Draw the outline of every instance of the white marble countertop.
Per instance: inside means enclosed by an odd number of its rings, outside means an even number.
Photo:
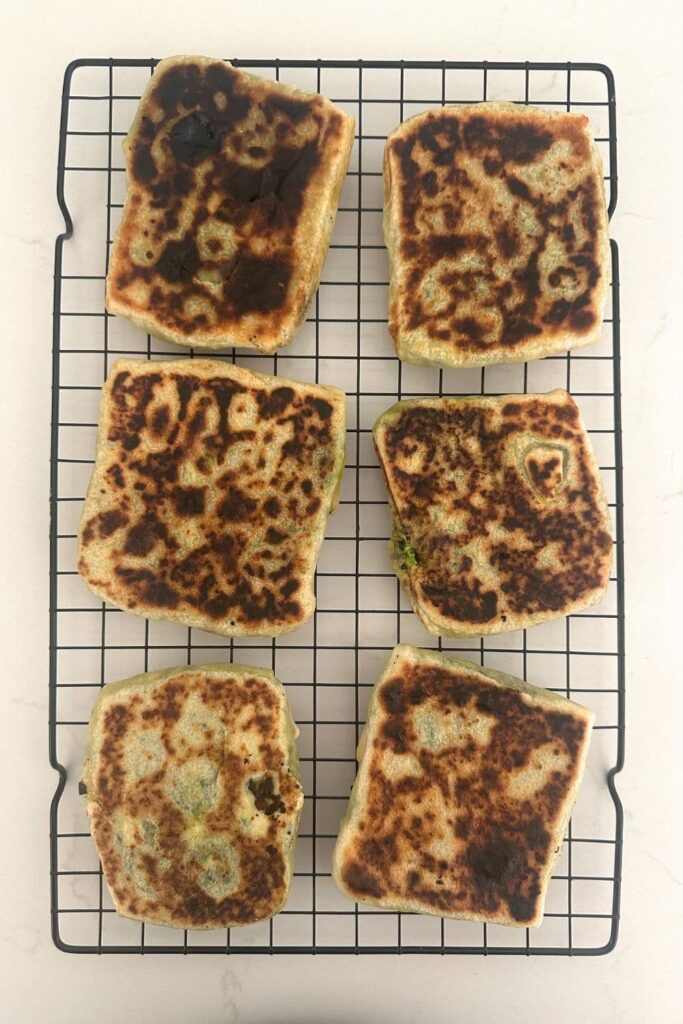
[[[680,429],[673,416],[680,401],[682,292],[676,276],[681,248],[680,13],[673,1],[654,5],[617,2],[438,0],[427,3],[229,3],[206,0],[199,5],[121,0],[113,7],[33,0],[5,19],[0,96],[2,354],[5,383],[2,399],[2,672],[5,711],[0,717],[0,748],[3,754],[0,895],[0,1020],[13,1024],[155,1022],[166,1024],[248,1021],[499,1022],[673,1022],[681,1019],[681,987],[674,947],[681,925],[680,723],[682,712],[676,608],[683,572],[680,544],[673,544],[683,511]],[[627,763],[618,783],[626,811],[621,937],[613,955],[598,958],[438,957],[79,957],[57,952],[49,938],[48,805],[57,780],[47,763],[48,470],[53,242],[62,225],[54,197],[60,92],[64,66],[81,56],[160,56],[178,52],[241,53],[247,56],[547,60],[594,60],[610,64],[616,76],[619,144],[619,206],[611,228],[621,252],[627,626]]]

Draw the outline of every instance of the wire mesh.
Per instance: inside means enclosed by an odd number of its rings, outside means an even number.
[[[457,370],[410,366],[397,360],[386,327],[388,265],[381,234],[383,144],[389,130],[410,115],[439,104],[501,99],[586,113],[603,157],[610,216],[617,203],[615,83],[608,68],[594,64],[236,60],[245,69],[325,94],[356,117],[357,134],[330,249],[310,314],[291,346],[274,356],[233,351],[218,357],[266,372],[342,386],[348,395],[347,463],[339,511],[329,524],[316,575],[317,611],[306,627],[284,637],[224,639],[202,631],[130,616],[98,600],[79,579],[75,567],[76,526],[93,461],[99,390],[113,360],[124,354],[152,359],[202,357],[154,339],[104,311],[103,294],[110,249],[126,193],[121,144],[155,60],[86,59],[72,62],[65,74],[58,162],[58,198],[67,228],[57,241],[55,261],[51,489],[50,762],[60,775],[50,814],[52,934],[59,949],[80,953],[337,953],[601,954],[616,943],[619,914],[623,817],[614,779],[624,761],[624,651],[618,253],[612,241],[612,281],[601,341],[590,349],[520,365]],[[592,707],[598,715],[586,775],[559,864],[549,887],[544,924],[534,931],[382,911],[350,902],[335,889],[330,876],[331,850],[355,773],[355,749],[373,682],[397,641],[464,653],[465,657],[561,692]],[[277,919],[244,928],[194,933],[135,923],[114,913],[77,789],[90,710],[101,685],[148,669],[221,660],[270,666],[287,687],[301,732],[299,747],[306,798],[290,899]],[[578,400],[598,457],[614,520],[615,570],[603,602],[586,612],[524,631],[478,641],[434,640],[413,615],[388,562],[389,511],[370,436],[375,417],[398,398],[430,395],[543,391],[565,386]]]

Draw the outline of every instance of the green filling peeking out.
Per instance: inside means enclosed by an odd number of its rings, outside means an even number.
[[[418,558],[415,550],[410,543],[407,537],[400,531],[394,530],[392,537],[392,543],[395,556],[402,570],[407,571],[418,565]]]

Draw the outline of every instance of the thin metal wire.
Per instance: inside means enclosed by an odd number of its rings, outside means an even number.
[[[112,163],[112,142],[111,133],[113,125],[113,101],[111,97],[113,93],[113,68],[108,69],[110,99],[108,103],[108,139],[107,143],[108,155],[106,224],[105,269],[105,278],[109,268],[111,225],[112,181],[111,167]],[[106,639],[106,605],[103,600],[100,604],[101,614],[101,628],[100,641],[101,645],[100,666],[100,687],[104,687],[106,676],[106,654],[107,650]],[[103,906],[104,884],[103,871],[100,863],[99,869],[98,890],[98,952],[102,951],[103,921]],[[103,354],[102,381],[106,380],[108,370],[109,356],[108,347],[109,343],[108,318],[104,318],[103,325]]]
[[[522,676],[523,680],[527,678],[528,655],[527,638],[527,629],[523,630]],[[529,63],[527,62],[524,69],[525,79],[525,86],[524,84],[525,96],[524,100],[528,105],[530,93],[530,74]],[[524,362],[523,379],[523,393],[528,394],[528,364]],[[525,930],[525,948],[528,956],[530,949],[530,930],[527,926]]]
[[[357,258],[356,262],[357,276],[357,290],[356,294],[357,308],[356,351],[357,360],[356,369],[356,446],[355,493],[354,497],[356,533],[355,546],[355,603],[354,626],[355,653],[354,658],[354,700],[355,718],[354,729],[356,750],[358,746],[360,726],[359,678],[360,630],[360,545],[361,535],[360,480],[361,368],[362,336],[361,322],[362,292],[361,280],[362,272],[362,190],[363,152],[362,148],[363,134],[363,65],[361,61],[358,68],[358,171]],[[354,941],[355,953],[359,953],[359,908],[356,902],[354,909]]]
[[[85,953],[368,952],[558,955],[597,955],[613,949],[617,937],[620,901],[623,813],[615,782],[624,760],[624,658],[622,472],[619,355],[618,252],[612,241],[612,316],[605,319],[612,332],[612,355],[585,353],[547,358],[543,364],[558,367],[565,360],[568,386],[571,366],[599,366],[612,359],[612,389],[573,391],[576,397],[610,402],[611,418],[589,432],[615,446],[601,468],[614,471],[615,567],[616,612],[584,613],[567,619],[563,647],[550,650],[523,632],[519,648],[512,642],[451,645],[440,639],[430,646],[491,660],[495,654],[519,658],[525,678],[533,657],[563,657],[566,670],[562,684],[548,688],[567,694],[605,694],[617,698],[616,721],[599,722],[598,731],[616,734],[617,756],[606,780],[615,810],[614,834],[567,836],[567,872],[553,877],[568,890],[567,911],[546,913],[547,919],[566,922],[567,942],[545,947],[532,940],[527,928],[522,945],[492,944],[493,931],[483,926],[482,940],[472,945],[449,939],[449,922],[435,921],[434,941],[413,942],[408,935],[417,918],[348,905],[347,910],[321,904],[330,875],[319,843],[332,842],[353,775],[353,749],[343,755],[325,751],[322,730],[339,726],[359,738],[364,702],[370,689],[366,657],[384,654],[410,629],[412,612],[403,606],[394,574],[369,565],[367,544],[386,544],[383,530],[367,528],[366,516],[387,504],[383,497],[366,496],[363,474],[377,469],[365,456],[371,428],[363,418],[368,399],[374,412],[398,397],[453,393],[453,375],[440,370],[434,391],[421,391],[395,359],[366,352],[372,324],[386,325],[386,318],[363,315],[366,291],[387,288],[386,276],[366,271],[366,262],[385,249],[380,241],[369,241],[382,208],[371,202],[382,172],[371,164],[383,135],[364,130],[364,117],[393,103],[401,120],[420,106],[467,101],[449,86],[449,73],[467,71],[481,75],[481,98],[487,97],[493,71],[516,71],[523,75],[523,103],[532,101],[532,76],[539,71],[565,75],[566,93],[564,100],[542,100],[543,105],[572,109],[571,81],[578,72],[590,73],[603,83],[606,100],[582,102],[579,106],[606,110],[609,125],[607,179],[610,215],[616,206],[616,108],[613,75],[604,65],[545,63],[238,60],[239,66],[267,69],[278,79],[284,69],[313,70],[317,89],[357,109],[357,164],[348,174],[358,188],[356,199],[340,208],[354,241],[333,241],[330,253],[355,259],[352,278],[327,271],[308,320],[314,337],[313,353],[282,353],[282,358],[301,361],[301,373],[318,381],[325,358],[353,369],[354,386],[346,389],[357,419],[348,431],[353,453],[347,467],[355,482],[355,493],[339,502],[352,516],[351,532],[331,527],[327,545],[354,544],[349,568],[323,568],[315,575],[317,606],[310,642],[231,641],[224,645],[206,643],[188,629],[186,643],[166,642],[145,619],[140,643],[117,643],[116,624],[128,621],[117,608],[60,601],[61,587],[77,574],[59,547],[76,539],[71,510],[77,511],[82,500],[66,475],[93,464],[81,449],[70,451],[71,440],[97,429],[91,415],[82,415],[101,385],[93,371],[91,383],[72,383],[70,360],[103,359],[106,373],[109,356],[177,357],[147,335],[145,349],[127,349],[111,333],[112,317],[101,309],[61,308],[64,282],[103,284],[106,273],[64,273],[63,249],[73,229],[65,197],[66,174],[99,173],[107,177],[106,239],[108,260],[114,212],[123,207],[111,194],[121,172],[112,143],[125,133],[114,129],[113,108],[119,100],[140,98],[117,88],[116,68],[154,70],[156,60],[81,60],[69,64],[65,75],[60,128],[57,193],[66,226],[55,247],[52,404],[49,753],[59,778],[50,813],[50,884],[53,939],[60,949]],[[311,843],[311,862],[296,869],[294,878],[310,885],[310,908],[285,908],[281,916],[289,922],[311,922],[305,940],[281,941],[278,921],[267,924],[265,939],[247,946],[227,928],[221,942],[195,946],[186,930],[177,944],[147,943],[143,924],[137,942],[109,940],[116,913],[104,905],[101,867],[89,869],[61,859],[61,843],[82,842],[92,851],[88,832],[60,826],[60,805],[67,784],[76,784],[59,760],[60,737],[83,737],[87,713],[73,714],[65,697],[97,689],[121,657],[139,658],[145,670],[179,650],[190,664],[195,651],[239,660],[243,651],[269,651],[273,670],[284,653],[312,658],[311,677],[287,682],[294,694],[311,689],[311,715],[299,716],[299,724],[312,729],[312,752],[301,757],[302,767],[310,769],[305,796],[311,807],[310,829],[300,832],[300,843]],[[318,666],[348,653],[352,658],[353,712],[329,713],[328,697],[350,691],[350,684],[331,680]],[[572,884],[578,882],[611,884],[611,913],[581,913],[573,903]],[[615,622],[617,641],[594,651],[579,644],[572,649],[574,622]],[[616,666],[615,686],[572,685],[573,659],[585,658]],[[99,136],[107,139],[107,166],[95,167],[70,159],[67,140]],[[100,890],[92,906],[68,907],[60,899],[60,878],[92,878]],[[320,293],[327,288],[355,289],[355,316],[321,316]],[[107,129],[88,132],[69,126],[69,111],[78,105],[100,101]],[[105,68],[108,91],[72,95],[72,78],[79,68]],[[59,659],[92,655],[99,659],[99,682],[72,680]],[[573,924],[591,920],[610,923],[610,937],[603,945],[577,944]],[[59,922],[97,916],[97,937],[91,942],[69,942]],[[407,76],[414,71],[434,71],[434,99],[407,98]],[[354,344],[329,356],[322,348],[323,334],[353,324]],[[573,849],[613,851],[613,869],[607,874],[602,860],[577,872]],[[348,69],[356,80],[358,96],[325,88],[325,73]],[[328,643],[326,622],[348,615],[353,642]],[[74,348],[71,331],[65,344],[64,326],[93,322],[93,342]],[[370,95],[365,76],[374,70],[396,73],[383,95]],[[369,608],[360,584],[384,583],[391,588]],[[372,370],[374,381],[389,380],[394,366],[397,390],[363,386],[364,369]],[[329,597],[333,586],[335,597],[346,580],[352,580],[353,609]],[[99,643],[82,631],[94,614],[101,617]],[[377,616],[371,644],[364,633],[361,616]],[[526,393],[531,385],[529,366],[523,365],[521,386]],[[479,382],[483,393],[493,376],[482,369]],[[322,930],[324,922],[335,922],[330,944]],[[380,943],[368,924],[385,925]],[[394,622],[389,643],[382,615]],[[235,352],[211,356],[235,362]],[[271,359],[261,353],[249,353],[249,360]],[[391,942],[389,928],[395,920],[395,939]],[[100,325],[102,344],[93,343]],[[349,921],[352,932],[340,930]]]
[[[312,739],[313,761],[312,786],[312,836],[311,840],[312,862],[311,898],[312,905],[311,924],[311,947],[314,955],[317,951],[317,809],[318,800],[317,783],[318,733],[317,672],[318,616],[314,614],[313,623],[312,684]],[[320,294],[318,289],[314,300],[315,316],[315,384],[319,383],[320,331],[319,317],[320,309]],[[319,64],[316,70],[316,91],[321,92],[321,68]],[[314,578],[314,597],[317,607],[318,599],[318,582],[317,574]]]
[[[488,64],[484,61],[482,72],[482,97],[485,102],[488,98]],[[488,955],[488,933],[486,921],[482,926],[482,933],[483,951],[484,955]],[[480,648],[479,652],[481,664],[483,668],[485,664],[485,641],[483,636],[480,641]],[[482,394],[486,394],[486,386],[485,381],[486,367],[481,367],[481,374],[480,389]]]
[[[441,71],[441,88],[440,103],[442,107],[446,105],[446,65],[443,61]],[[440,935],[441,955],[445,954],[445,921],[441,917],[440,926]],[[440,368],[438,378],[438,393],[439,397],[443,397],[444,391],[444,373],[443,368]],[[441,653],[443,649],[442,637],[438,637],[438,649]]]

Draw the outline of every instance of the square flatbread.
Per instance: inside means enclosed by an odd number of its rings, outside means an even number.
[[[210,928],[249,924],[270,917],[281,909],[290,888],[294,850],[303,803],[295,741],[298,734],[284,689],[270,671],[247,666],[211,664],[155,671],[104,687],[92,712],[82,783],[92,832],[115,908],[124,916],[153,923],[185,928]]]
[[[128,188],[122,220],[114,243],[107,281],[107,308],[166,341],[203,348],[254,347],[270,353],[291,341],[317,288],[334,223],[353,140],[354,119],[320,95],[302,92],[287,85],[250,75],[222,61],[199,56],[180,56],[161,61],[149,82],[124,145]]]
[[[384,165],[384,232],[390,260],[389,329],[400,357],[411,362],[468,367],[533,359],[591,343],[600,337],[603,308],[609,282],[609,246],[602,163],[585,116],[505,103],[484,103],[430,110],[405,121],[388,137]]]
[[[328,514],[336,509],[345,455],[345,396],[337,388],[265,376],[221,361],[200,359],[163,362],[120,360],[114,365],[103,390],[95,465],[86,498],[79,531],[78,569],[86,584],[107,602],[152,619],[165,619],[226,635],[278,635],[301,626],[314,611],[313,576]]]
[[[348,897],[388,909],[530,927],[541,924],[545,896],[582,776],[594,716],[591,711],[556,694],[529,685],[510,676],[451,657],[402,645],[396,648],[373,691],[358,752],[358,772],[333,855],[333,878]]]
[[[390,547],[391,562],[424,626],[434,635],[462,637],[483,635],[520,629],[586,608],[599,600],[609,581],[613,547],[607,505],[591,445],[576,404],[567,392],[558,390],[542,395],[474,396],[401,401],[378,418],[372,433],[387,485],[394,523]]]

